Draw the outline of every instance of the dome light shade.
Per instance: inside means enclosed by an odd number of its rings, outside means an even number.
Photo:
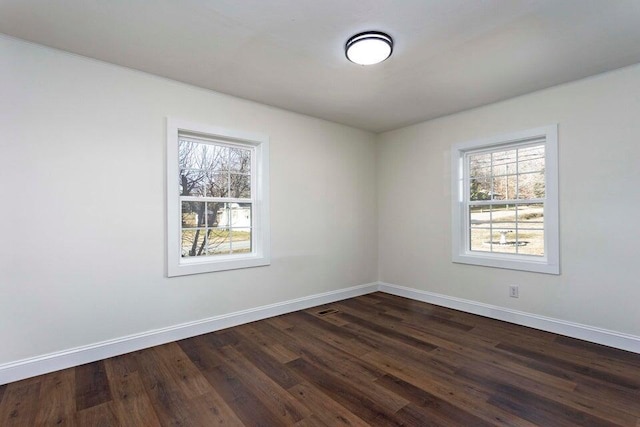
[[[361,33],[355,35],[348,40],[345,46],[345,52],[346,56],[350,61],[360,65],[371,65],[379,63],[385,60],[391,55],[393,48],[393,39],[385,33],[373,31]]]

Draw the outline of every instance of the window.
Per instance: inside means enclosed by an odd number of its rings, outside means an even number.
[[[458,144],[452,149],[452,166],[453,262],[555,274],[559,274],[557,155],[557,125],[502,136]]]
[[[167,162],[168,276],[175,276],[266,265],[270,263],[269,248],[268,160],[269,156],[268,137],[168,119],[167,124]]]

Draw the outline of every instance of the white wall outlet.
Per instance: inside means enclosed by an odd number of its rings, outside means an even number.
[[[519,296],[519,287],[516,285],[510,285],[509,288],[509,296],[513,298],[518,298]]]

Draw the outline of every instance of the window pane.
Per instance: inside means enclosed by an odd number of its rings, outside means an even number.
[[[490,252],[491,248],[490,240],[490,230],[486,229],[472,228],[470,231],[470,250],[477,251]]]
[[[182,230],[181,249],[182,257],[187,257],[202,256],[206,255],[206,229],[199,229],[195,230]]]
[[[470,226],[476,228],[489,228],[491,220],[491,210],[490,206],[470,206],[470,213],[469,211],[470,219]]]
[[[525,204],[518,206],[517,214],[518,224],[518,228],[523,229],[528,229],[532,228],[537,229],[544,229],[544,208],[542,204]]]
[[[493,176],[507,175],[511,174],[512,175],[517,173],[516,167],[516,163],[515,161],[513,162],[507,162],[495,165],[494,164],[493,171]]]
[[[221,217],[224,211],[225,203],[219,202],[207,202],[207,227],[217,227],[220,221],[220,217]]]
[[[252,218],[252,207],[250,203],[244,203],[240,204],[234,203],[229,204],[230,225],[233,229],[247,231],[251,228]]]
[[[183,140],[179,140],[179,144],[178,148],[179,152],[179,167],[182,169],[201,169],[201,160],[199,155],[198,148],[201,144],[198,144]]]
[[[498,228],[501,229],[511,229],[515,228],[516,220],[516,209],[515,205],[493,205],[491,208],[491,222],[494,229]]]
[[[228,171],[229,167],[229,148],[227,147],[216,145],[208,145],[208,149],[203,153],[206,155],[205,159],[206,169],[212,172],[216,173],[220,173]]]
[[[520,243],[518,249],[518,253],[527,255],[544,256],[544,230],[523,230],[519,232],[518,239]]]
[[[523,162],[519,162],[518,167],[518,172],[521,173],[536,172],[540,172],[544,171],[545,159],[543,158],[539,158],[535,159],[529,160]]]
[[[232,241],[232,253],[250,253],[252,249],[251,234],[251,229],[247,228],[243,228],[239,229],[232,229],[231,233]]]
[[[529,147],[523,148],[518,150],[518,172],[522,173],[538,171],[543,171],[544,169],[545,153],[543,144],[542,146]]]
[[[230,197],[237,198],[251,198],[251,183],[249,175],[241,175],[232,173],[230,176],[231,184],[231,188]]]
[[[471,177],[480,176],[489,176],[491,173],[490,166],[491,168],[491,153],[485,154],[471,154],[469,157],[469,169]]]
[[[470,182],[470,196],[469,194],[470,200],[489,200],[491,192],[491,180],[488,178],[476,177],[478,178],[472,178]]]
[[[496,170],[502,166],[516,162],[516,151],[514,148],[513,150],[497,151],[492,153],[492,164],[494,169],[493,174],[497,176]],[[512,173],[515,173],[515,167],[514,169]]]
[[[203,227],[205,224],[205,210],[206,204],[203,202],[182,202],[182,228],[190,228]]]
[[[516,189],[517,175],[508,175],[510,176],[493,177],[493,186],[492,195],[494,200],[500,200],[515,199],[516,193]]]
[[[233,204],[225,203],[219,203],[217,207],[216,214],[216,220],[215,227],[227,229],[231,226],[230,219],[231,219],[230,206]]]
[[[210,227],[215,226],[216,218],[216,207],[217,203],[211,203],[207,202],[206,205],[205,222],[207,227]]]
[[[180,195],[185,196],[204,196],[205,194],[206,175],[204,171],[198,170],[180,170]]]
[[[230,148],[230,170],[233,172],[243,173],[246,174],[250,173],[251,163],[251,150],[238,148]]]
[[[492,191],[490,195],[492,200],[503,200],[507,197],[505,193],[507,190],[507,182],[506,177],[498,177],[492,179]]]
[[[207,252],[209,255],[230,254],[230,238],[229,231],[225,229],[209,229],[208,247]]]
[[[250,203],[244,203],[240,204],[236,203],[221,203],[219,208],[217,211],[217,222],[216,226],[220,228],[233,228],[238,230],[247,231],[251,228],[252,219],[251,214],[252,207]]]
[[[526,173],[518,176],[518,198],[520,199],[545,198],[545,178],[544,173]]]
[[[514,229],[501,228],[497,229],[494,229],[492,235],[492,251],[502,253],[516,253],[516,234]]]
[[[224,172],[225,173],[214,173],[210,174],[207,178],[207,197],[228,197],[228,192],[229,178],[228,173]]]
[[[191,142],[192,141],[179,140],[179,163],[181,169],[220,170],[228,170],[228,148],[211,144]]]

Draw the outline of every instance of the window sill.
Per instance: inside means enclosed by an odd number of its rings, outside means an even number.
[[[226,256],[220,259],[213,259],[209,258],[203,259],[194,259],[182,260],[178,265],[169,265],[168,272],[168,276],[171,277],[220,271],[257,267],[270,265],[270,258],[265,256],[253,255],[247,256]]]
[[[475,265],[514,270],[551,274],[557,275],[560,274],[559,265],[550,263],[545,259],[538,260],[534,257],[523,259],[522,257],[514,258],[508,256],[492,255],[484,255],[467,253],[465,254],[453,254],[452,261],[456,263]]]

